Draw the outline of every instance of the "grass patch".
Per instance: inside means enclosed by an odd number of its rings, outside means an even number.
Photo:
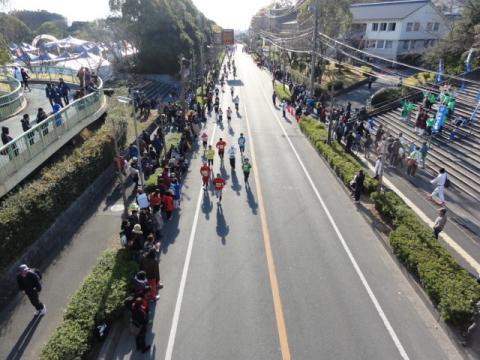
[[[291,101],[291,94],[287,86],[285,86],[285,89],[283,84],[276,84],[275,87],[275,91],[279,100],[282,101],[284,100]]]

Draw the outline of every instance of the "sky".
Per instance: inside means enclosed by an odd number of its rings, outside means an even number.
[[[259,9],[272,2],[270,0],[193,0],[196,6],[209,18],[224,28],[231,28],[239,30],[246,30],[249,26],[251,18]],[[6,10],[20,9],[35,10],[43,9],[49,11],[59,13],[67,17],[69,23],[76,20],[81,21],[88,21],[103,17],[109,14],[108,0],[9,0]]]

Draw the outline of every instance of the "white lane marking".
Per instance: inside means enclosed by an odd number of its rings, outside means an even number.
[[[180,284],[173,316],[172,323],[166,350],[165,360],[172,360],[173,351],[179,320],[180,313],[182,305],[188,272],[191,259],[193,246],[198,222],[199,216],[204,190],[201,188],[199,192],[194,218],[190,235],[184,264]],[[216,121],[212,133],[210,140],[210,145],[212,145],[214,140],[217,127]]]
[[[338,227],[324,201],[314,183],[310,175],[288,135],[283,125],[279,119],[278,115],[270,101],[265,94],[263,84],[262,87],[262,93],[274,116],[297,159],[315,194],[326,214],[353,266],[377,311],[400,354],[402,359],[406,360],[410,359],[399,339],[396,333],[387,317],[377,299],[358,264]]]

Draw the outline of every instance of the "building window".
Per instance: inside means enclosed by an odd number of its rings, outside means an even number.
[[[438,31],[439,29],[439,23],[434,23],[433,31]]]
[[[384,40],[377,40],[377,42],[376,47],[379,48],[384,48]]]
[[[419,31],[420,29],[420,23],[416,22],[414,23],[414,27],[413,31]]]
[[[370,48],[375,48],[376,46],[376,40],[368,40],[367,47]]]
[[[372,31],[378,31],[378,23],[372,23]]]
[[[427,31],[432,31],[433,27],[433,23],[429,22],[428,21],[426,28]]]
[[[389,23],[388,26],[388,31],[395,31],[396,27],[396,23]]]
[[[380,26],[380,31],[386,31],[387,29],[387,23],[381,23]]]
[[[393,44],[393,41],[392,40],[388,40],[386,41],[385,42],[385,46],[386,50],[388,48],[392,48]]]
[[[427,48],[429,47],[430,40],[424,40],[424,47]]]
[[[404,50],[408,50],[410,41],[408,40],[404,40],[403,43],[403,48]]]
[[[413,23],[409,22],[408,24],[407,22],[406,30],[407,32],[411,32],[413,27]]]
[[[410,49],[414,49],[416,48],[417,40],[411,40],[410,45]]]

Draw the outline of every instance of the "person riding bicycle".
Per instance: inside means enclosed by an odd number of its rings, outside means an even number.
[[[243,133],[241,133],[238,139],[238,143],[241,156],[243,157],[244,152],[245,150],[245,146],[246,140]]]

